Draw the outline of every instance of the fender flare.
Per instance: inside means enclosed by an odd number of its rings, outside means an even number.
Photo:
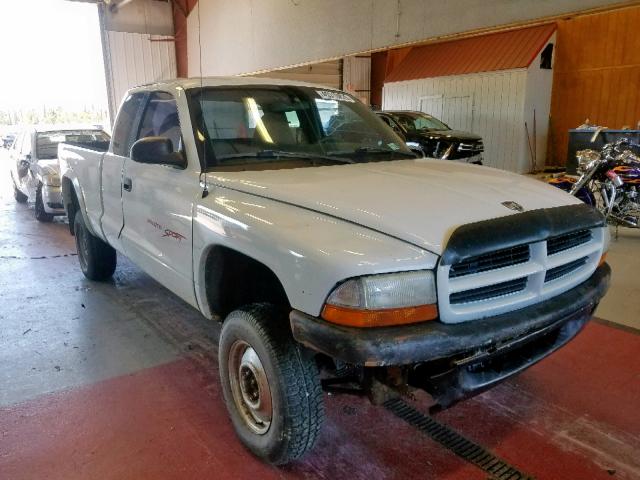
[[[78,203],[78,208],[82,215],[86,227],[92,235],[101,238],[101,235],[95,232],[89,219],[86,210],[86,204],[84,198],[84,193],[77,178],[73,173],[72,170],[68,170],[61,178],[61,184],[64,207],[69,220],[70,229],[72,231],[73,219],[69,217],[68,210],[68,206],[73,203],[73,196],[74,192]]]

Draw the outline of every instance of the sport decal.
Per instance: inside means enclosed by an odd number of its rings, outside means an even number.
[[[181,242],[182,239],[187,239],[184,235],[169,229],[165,228],[158,223],[150,219],[147,219],[147,223],[148,223],[157,230],[163,233],[162,234],[161,237],[169,237]]]

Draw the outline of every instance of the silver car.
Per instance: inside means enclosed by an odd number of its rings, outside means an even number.
[[[109,136],[99,127],[93,126],[72,128],[62,127],[46,127],[31,127],[23,131],[17,136],[10,149],[11,167],[11,175],[14,191],[14,198],[18,203],[35,202],[35,217],[39,222],[51,222],[54,216],[65,215],[60,184],[58,157],[58,144],[67,143],[85,146],[108,144]]]

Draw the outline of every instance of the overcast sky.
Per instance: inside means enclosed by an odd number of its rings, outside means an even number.
[[[60,0],[0,0],[0,110],[26,107],[57,106],[74,109],[90,105],[105,109],[107,104],[97,10],[96,5]]]

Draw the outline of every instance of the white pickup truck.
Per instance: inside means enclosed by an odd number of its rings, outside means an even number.
[[[211,319],[223,319],[219,348],[220,375],[227,406],[238,436],[257,456],[279,465],[299,457],[314,445],[323,420],[323,390],[351,385],[379,402],[419,389],[430,393],[434,405],[444,407],[483,390],[537,362],[573,338],[588,321],[609,285],[610,267],[604,262],[610,235],[600,214],[563,192],[538,181],[488,168],[414,157],[396,134],[365,106],[346,93],[307,84],[245,78],[212,79],[162,82],[130,90],[121,106],[107,153],[62,144],[59,153],[64,203],[76,241],[82,271],[91,280],[107,279],[116,269],[116,252],[126,255],[151,276]]]

